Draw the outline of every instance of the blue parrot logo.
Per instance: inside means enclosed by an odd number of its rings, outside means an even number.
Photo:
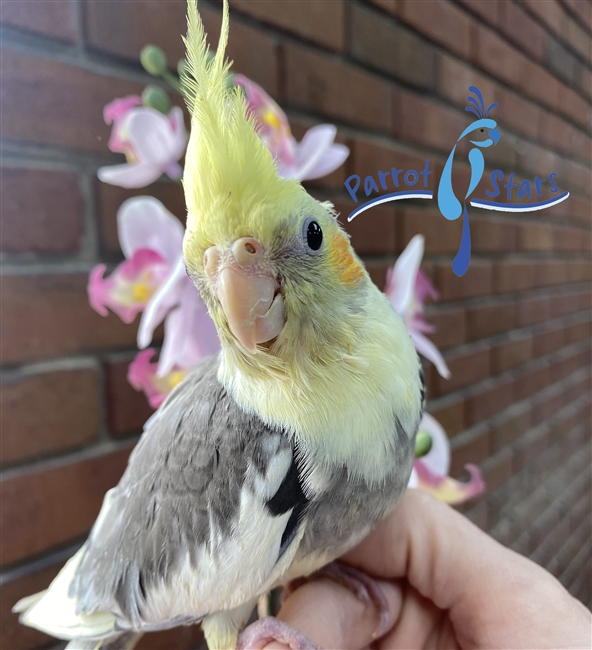
[[[439,182],[437,193],[438,206],[443,216],[449,220],[457,220],[463,213],[463,228],[459,250],[452,264],[453,272],[461,278],[466,272],[470,263],[471,247],[470,229],[467,208],[467,201],[477,186],[484,172],[484,158],[482,150],[499,143],[500,135],[496,122],[488,117],[490,112],[499,104],[493,103],[486,109],[481,91],[475,86],[470,86],[469,90],[475,97],[469,96],[468,100],[471,105],[467,106],[465,110],[473,113],[478,119],[466,128],[461,134],[449,155]],[[467,153],[471,169],[471,175],[470,182],[462,203],[455,194],[452,185],[452,171],[457,144],[464,138],[471,135],[470,144],[476,145]]]

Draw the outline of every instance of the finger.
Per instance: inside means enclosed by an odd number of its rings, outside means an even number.
[[[544,642],[540,647],[548,647],[549,640],[557,638],[557,613],[575,620],[584,635],[586,620],[558,581],[534,563],[502,546],[454,510],[419,490],[408,490],[395,511],[357,547],[342,559],[371,574],[385,578],[406,578],[415,589],[442,610],[448,610],[462,646],[477,646],[485,633],[492,643],[503,643],[503,638],[513,639],[530,625],[537,630],[537,642]],[[541,611],[549,611],[549,616],[540,616]],[[499,621],[504,621],[503,630],[499,630]]]
[[[338,648],[342,650],[359,650],[372,644],[374,633],[380,625],[380,613],[374,604],[365,604],[347,588],[329,579],[323,578],[307,583],[292,593],[282,605],[278,618],[304,634],[312,641],[324,648]],[[397,620],[402,604],[402,591],[399,584],[379,581],[378,585],[383,592],[388,605],[388,619],[387,630],[390,630]],[[285,644],[269,643],[264,650],[286,650]]]

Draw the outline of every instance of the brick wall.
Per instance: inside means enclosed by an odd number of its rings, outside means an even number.
[[[383,287],[386,269],[417,231],[426,235],[425,269],[441,293],[441,302],[428,308],[428,319],[438,327],[433,339],[443,351],[454,376],[447,382],[428,369],[429,407],[453,440],[453,475],[462,476],[464,462],[478,462],[487,482],[487,495],[463,510],[493,536],[551,570],[574,595],[591,605],[590,302],[591,264],[590,140],[592,3],[588,0],[320,0],[316,2],[232,0],[230,54],[238,70],[264,86],[285,107],[297,137],[311,124],[329,120],[339,126],[339,140],[348,144],[352,154],[343,168],[309,187],[317,197],[332,200],[346,216],[354,205],[342,185],[348,174],[369,175],[390,167],[422,169],[426,157],[440,170],[451,147],[468,122],[464,109],[469,84],[477,84],[494,110],[503,136],[498,146],[487,152],[485,179],[496,166],[524,180],[557,172],[561,188],[572,192],[568,201],[543,212],[511,215],[472,211],[473,259],[466,277],[458,279],[450,268],[461,232],[424,203],[387,204],[360,216],[348,228],[376,283]],[[149,80],[136,58],[146,42],[161,46],[173,62],[183,55],[184,8],[182,0],[105,1],[101,0],[2,0],[2,412],[2,649],[34,649],[52,643],[47,637],[18,625],[9,608],[20,597],[44,587],[89,531],[105,491],[117,482],[149,411],[144,397],[130,388],[124,376],[134,351],[135,327],[123,325],[114,314],[104,320],[89,308],[85,288],[89,269],[99,261],[113,265],[121,258],[115,228],[116,209],[131,194],[153,194],[179,216],[185,211],[180,186],[162,181],[137,193],[98,183],[96,168],[117,159],[107,151],[108,128],[102,123],[102,106],[115,97],[138,92]],[[200,638],[194,630],[147,636],[143,648],[189,648]],[[222,12],[218,2],[199,1],[209,34],[216,38]],[[468,167],[456,170],[466,180]]]

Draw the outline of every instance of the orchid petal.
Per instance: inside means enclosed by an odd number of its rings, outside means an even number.
[[[437,420],[428,413],[423,413],[419,426],[419,430],[428,433],[432,441],[432,445],[429,452],[421,458],[422,461],[433,474],[443,476],[447,475],[450,467],[450,442],[443,428]]]
[[[119,243],[126,258],[130,258],[137,249],[142,248],[154,250],[171,264],[176,264],[182,254],[182,247],[184,228],[177,218],[168,211],[161,202],[150,196],[141,196],[128,199],[120,206],[117,215]]]
[[[178,160],[182,155],[185,150],[187,142],[187,133],[184,122],[184,118],[182,108],[176,106],[171,109],[168,116],[172,129],[173,138],[172,143],[171,158],[174,160]]]
[[[100,315],[107,316],[107,306],[113,311],[126,323],[132,323],[137,313],[143,310],[152,294],[164,279],[169,267],[165,260],[154,251],[147,249],[137,249],[130,259],[120,264],[108,278],[104,278],[105,265],[101,265],[92,270],[88,285],[89,303]]]
[[[331,173],[340,167],[349,156],[350,151],[347,146],[340,144],[333,144],[325,150],[320,158],[313,167],[308,169],[307,173],[300,172],[298,178],[301,180],[311,180],[323,177]]]
[[[184,278],[189,281],[186,275],[184,260],[180,257],[168,277],[153,296],[146,307],[140,323],[137,339],[137,344],[140,349],[146,348],[151,342],[154,330],[162,321],[165,317],[168,311],[178,303],[180,298],[179,285]]]
[[[162,174],[162,169],[140,162],[110,166],[98,168],[97,176],[102,182],[126,188],[137,188],[146,186],[157,180]]]
[[[158,167],[161,171],[165,165],[174,158],[175,138],[171,124],[166,116],[154,109],[148,108],[138,108],[131,110],[125,119],[124,125],[133,149],[137,156],[139,161],[151,166]]]
[[[451,505],[457,505],[477,496],[483,492],[485,486],[479,469],[476,465],[469,464],[465,466],[471,477],[468,482],[460,482],[448,476],[439,476],[432,473],[423,461],[423,459],[418,459],[414,461],[414,467],[417,476],[419,488],[431,494],[440,500]]]
[[[422,260],[424,249],[424,239],[422,235],[416,235],[411,240],[396,262],[392,272],[389,276],[390,281],[387,285],[385,292],[391,304],[400,315],[403,315],[411,302],[413,297],[417,274]]]
[[[443,357],[433,342],[418,332],[410,329],[409,334],[417,351],[418,352],[434,364],[439,374],[445,379],[449,379],[451,375],[450,371]]]
[[[168,314],[165,324],[165,338],[159,364],[158,375],[163,376],[170,372],[174,367],[184,368],[190,368],[203,358],[218,351],[221,347],[215,326],[199,293],[192,282],[188,280],[181,288],[179,306]]]
[[[138,353],[128,368],[128,373],[127,377],[129,382],[135,389],[144,391],[152,408],[158,408],[164,401],[169,393],[186,375],[185,371],[176,370],[170,373],[167,377],[158,378],[156,374],[157,363],[151,363],[151,360],[155,353],[154,349],[147,349]]]

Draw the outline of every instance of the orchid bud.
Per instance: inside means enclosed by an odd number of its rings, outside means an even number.
[[[428,454],[432,447],[432,438],[428,432],[421,430],[417,434],[416,438],[415,451],[415,458],[420,458]]]
[[[154,109],[166,115],[169,111],[171,106],[169,98],[165,91],[156,86],[148,85],[142,93],[142,101],[144,106]]]
[[[154,76],[159,76],[166,72],[167,72],[167,59],[165,53],[159,47],[148,45],[143,48],[140,54],[140,61],[145,70],[150,74]]]

